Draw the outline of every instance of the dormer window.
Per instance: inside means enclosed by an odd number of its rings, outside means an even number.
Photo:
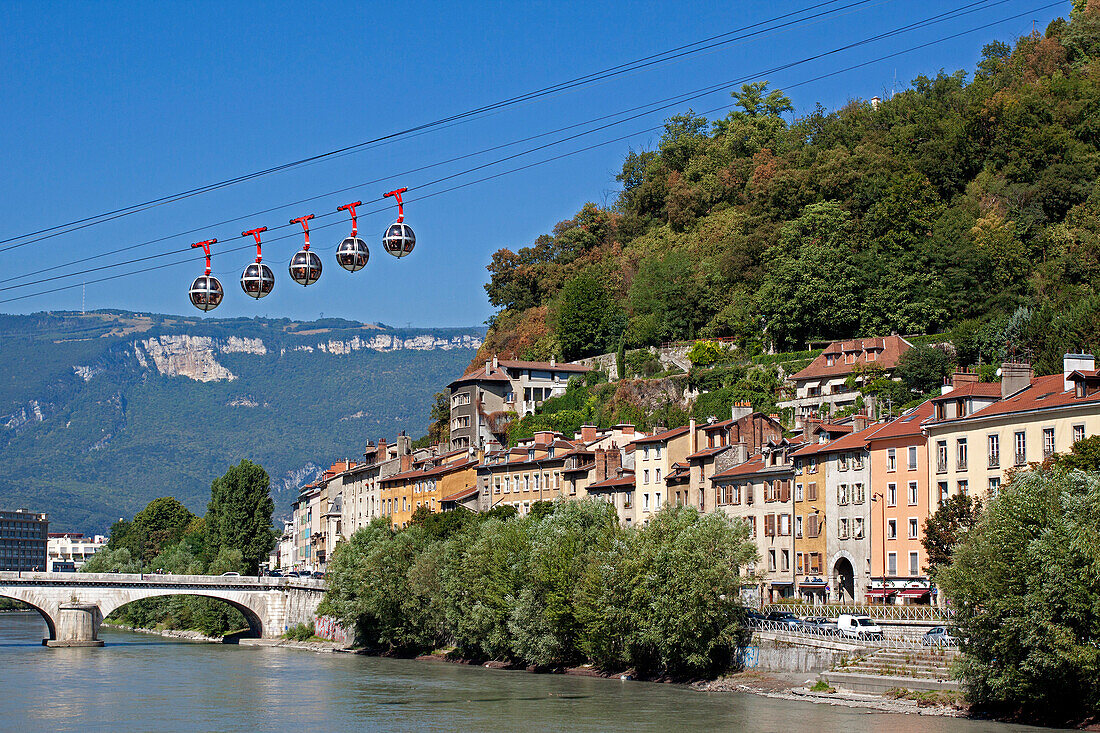
[[[845,364],[852,365],[850,364],[855,364],[856,360],[856,352],[846,352],[845,355]]]
[[[1086,397],[1086,391],[1085,382],[1082,380],[1077,380],[1075,383],[1075,397],[1080,399]]]
[[[826,366],[834,366],[836,362],[836,354],[826,354]]]
[[[866,353],[866,357],[867,361],[877,361],[877,351],[873,350],[868,350]]]

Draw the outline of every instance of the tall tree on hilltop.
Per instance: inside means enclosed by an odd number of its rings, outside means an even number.
[[[256,573],[260,562],[274,546],[275,538],[272,526],[273,501],[270,492],[270,480],[266,470],[246,459],[212,482],[211,495],[206,517],[208,550],[212,553],[223,551],[239,550],[247,573]]]
[[[138,512],[127,528],[121,521],[112,527],[112,531],[119,530],[122,534],[117,549],[125,548],[129,550],[133,558],[143,562],[151,561],[165,547],[178,543],[195,517],[189,510],[173,497],[164,497],[152,500],[142,511]]]
[[[606,284],[595,275],[586,274],[577,277],[567,283],[562,292],[560,310],[558,316],[558,327],[562,353],[566,361],[611,351],[616,347],[625,328],[626,320],[622,307]]]

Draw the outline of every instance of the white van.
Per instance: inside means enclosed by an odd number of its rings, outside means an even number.
[[[871,617],[863,615],[841,614],[837,620],[837,629],[841,636],[860,639],[883,639],[883,629]]]

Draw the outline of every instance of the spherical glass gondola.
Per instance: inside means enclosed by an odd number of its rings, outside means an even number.
[[[218,306],[224,297],[224,293],[221,283],[215,276],[203,275],[195,279],[189,290],[189,299],[195,307],[205,312],[212,310]]]
[[[337,248],[336,257],[339,265],[350,272],[355,272],[363,268],[369,260],[369,249],[365,241],[358,237],[350,236],[344,239]]]
[[[296,283],[306,286],[315,283],[321,275],[322,269],[322,262],[316,253],[303,249],[296,253],[291,260],[289,267],[290,276]]]
[[[240,280],[242,288],[247,295],[256,299],[267,296],[273,290],[275,279],[273,272],[266,264],[258,263],[251,263],[245,268]]]
[[[403,257],[411,253],[415,245],[416,238],[412,228],[406,223],[398,221],[389,226],[383,238],[383,246],[386,251],[397,258]]]

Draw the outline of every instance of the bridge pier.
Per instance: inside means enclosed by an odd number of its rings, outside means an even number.
[[[91,603],[65,603],[59,605],[55,623],[56,627],[56,638],[43,640],[44,645],[50,647],[94,647],[103,646],[104,642],[96,637],[102,618],[99,606]]]

